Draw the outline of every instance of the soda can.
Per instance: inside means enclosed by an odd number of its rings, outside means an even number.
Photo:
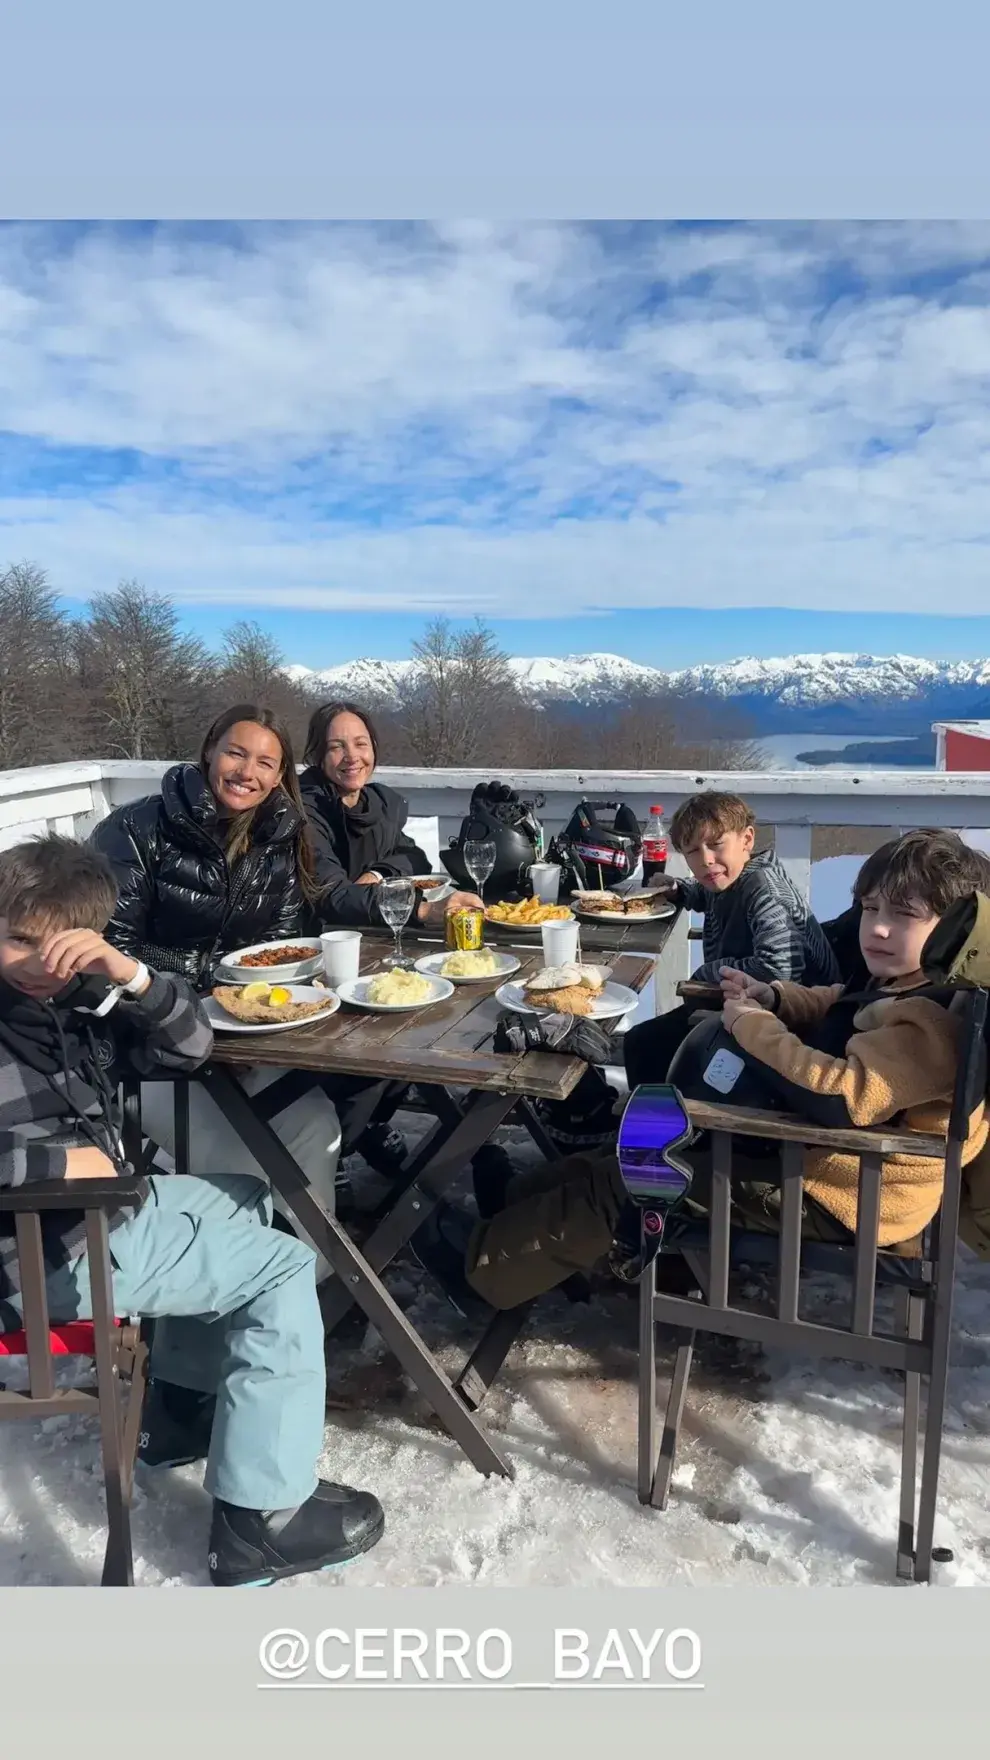
[[[482,948],[484,936],[484,912],[475,907],[465,907],[449,914],[446,919],[446,944],[449,949],[457,951],[473,951]]]

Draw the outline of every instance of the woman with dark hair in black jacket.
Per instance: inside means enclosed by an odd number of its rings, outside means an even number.
[[[160,793],[122,805],[97,826],[89,841],[110,861],[118,881],[118,903],[107,935],[113,944],[152,967],[181,972],[200,988],[209,988],[221,954],[259,941],[289,937],[303,931],[305,912],[318,898],[314,864],[289,733],[268,708],[239,703],[217,718],[205,736],[198,764],[182,762],[165,772]]]
[[[307,912],[316,902],[318,891],[290,736],[270,709],[239,703],[218,717],[205,736],[198,764],[182,763],[165,772],[160,793],[118,807],[92,834],[89,842],[109,860],[118,884],[118,902],[106,935],[109,942],[151,967],[184,974],[201,990],[208,990],[222,954],[260,941],[290,938],[304,931]],[[273,1128],[297,1160],[324,1204],[334,1209],[337,1156],[341,1153],[341,1121],[329,1094],[314,1088],[272,1119]],[[207,1177],[217,1171],[265,1174],[202,1088],[194,1084],[190,1096],[190,1172]],[[171,1092],[166,1084],[149,1083],[141,1091],[146,1132],[165,1152],[174,1153],[174,1122]],[[241,1078],[248,1093],[260,1092],[286,1071],[251,1068]],[[340,1102],[355,1100],[373,1085],[349,1082]]]
[[[381,924],[374,887],[386,878],[430,874],[430,860],[405,833],[408,804],[395,790],[373,780],[379,752],[378,734],[371,716],[360,706],[344,700],[323,704],[311,716],[304,754],[305,769],[300,782],[301,797],[307,815],[320,894],[320,913],[325,922],[357,927]],[[445,911],[460,903],[480,904],[474,894],[459,893],[445,901]],[[422,900],[417,900],[414,919],[424,923],[437,914]]]

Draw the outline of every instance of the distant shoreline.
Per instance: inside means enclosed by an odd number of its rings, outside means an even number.
[[[797,762],[816,767],[863,765],[914,768],[934,768],[936,755],[934,736],[929,734],[912,738],[907,738],[851,742],[840,749],[811,749],[797,754]]]

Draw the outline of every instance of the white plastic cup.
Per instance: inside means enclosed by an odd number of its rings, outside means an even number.
[[[548,967],[577,963],[579,956],[579,925],[574,921],[551,921],[541,925],[544,960]]]
[[[349,930],[324,932],[320,937],[322,950],[325,976],[331,987],[337,987],[340,983],[358,978],[362,932]]]
[[[552,863],[536,863],[531,865],[529,872],[534,897],[542,902],[553,904],[558,901],[561,872],[560,866]]]

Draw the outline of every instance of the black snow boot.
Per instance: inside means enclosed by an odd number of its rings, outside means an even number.
[[[344,1563],[371,1549],[383,1536],[385,1521],[383,1508],[372,1494],[322,1480],[305,1504],[289,1510],[257,1511],[215,1500],[209,1542],[209,1574],[214,1587],[264,1586],[294,1575],[325,1570]]]
[[[136,1459],[149,1468],[168,1468],[191,1464],[205,1458],[208,1454],[216,1405],[216,1397],[152,1378],[147,1387]]]

